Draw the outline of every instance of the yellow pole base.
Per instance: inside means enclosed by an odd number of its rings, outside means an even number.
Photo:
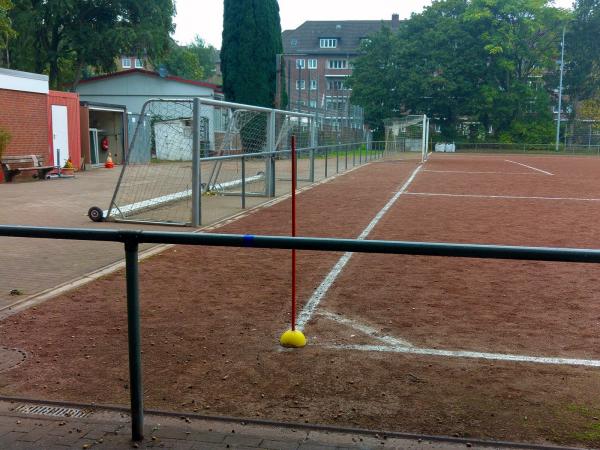
[[[297,330],[287,330],[281,335],[280,339],[280,343],[283,347],[292,348],[301,348],[305,346],[307,342],[304,335],[301,331]]]

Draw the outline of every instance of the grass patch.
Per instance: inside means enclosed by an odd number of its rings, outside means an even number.
[[[582,429],[571,433],[570,436],[580,442],[597,446],[600,444],[600,408],[592,408],[584,405],[572,404],[567,407],[568,411],[577,417],[582,424]]]

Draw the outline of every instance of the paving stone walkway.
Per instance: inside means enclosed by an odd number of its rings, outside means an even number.
[[[131,442],[129,415],[124,412],[96,408],[85,417],[59,417],[23,412],[35,408],[39,411],[43,405],[18,402],[0,401],[0,449],[32,449],[55,450],[68,448],[91,449],[109,449],[156,448],[190,450],[227,449],[320,450],[369,449],[446,450],[463,449],[528,448],[523,445],[483,445],[479,442],[434,440],[426,438],[389,436],[355,432],[340,432],[316,428],[247,423],[236,421],[218,421],[201,418],[158,414],[145,414],[144,441],[137,443]],[[83,408],[74,409],[72,405],[62,408],[74,416],[81,410],[88,412]],[[59,409],[58,405],[47,405]]]

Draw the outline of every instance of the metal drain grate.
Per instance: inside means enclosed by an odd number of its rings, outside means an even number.
[[[92,413],[92,411],[84,409],[62,407],[60,406],[36,405],[18,405],[13,411],[26,414],[32,414],[56,417],[82,418],[86,417]]]

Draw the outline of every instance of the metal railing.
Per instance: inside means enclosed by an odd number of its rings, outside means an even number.
[[[520,153],[543,154],[562,154],[589,155],[600,156],[600,145],[568,144],[561,143],[557,151],[555,144],[506,143],[479,142],[448,142],[444,141],[434,142],[432,140],[430,150],[435,150],[436,143],[449,143],[454,144],[456,152],[470,152],[493,153],[512,153],[516,154]]]
[[[143,440],[143,384],[142,375],[138,253],[139,243],[194,245],[275,249],[289,249],[323,251],[373,253],[449,257],[584,263],[600,263],[600,250],[589,249],[505,246],[466,244],[344,239],[267,236],[253,235],[144,231],[105,229],[58,228],[0,225],[0,236],[11,237],[114,242],[120,242],[124,244],[126,275],[129,369],[131,391],[130,402],[132,425],[132,440],[137,441]]]

